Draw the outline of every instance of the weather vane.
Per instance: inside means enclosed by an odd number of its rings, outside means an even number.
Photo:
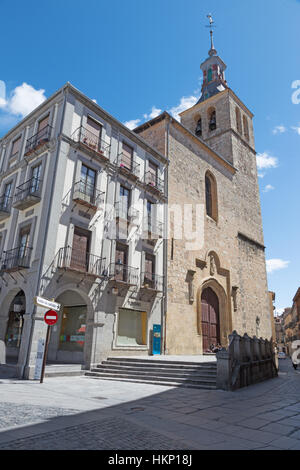
[[[211,46],[211,50],[210,48],[209,54],[212,55],[216,54],[216,51],[214,47],[213,40],[213,30],[216,26],[214,25],[214,21],[211,14],[208,14],[207,17],[209,20],[210,25],[206,25],[207,28],[210,28]]]

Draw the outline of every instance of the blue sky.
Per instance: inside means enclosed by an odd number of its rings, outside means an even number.
[[[209,38],[206,15],[211,12],[216,21],[215,44],[218,53],[228,66],[226,77],[229,85],[254,114],[256,148],[260,156],[259,178],[268,269],[269,289],[276,292],[276,308],[281,309],[290,305],[299,284],[300,251],[299,246],[300,219],[299,215],[300,129],[300,98],[300,67],[299,45],[300,2],[296,0],[155,0],[85,0],[50,0],[42,2],[35,0],[0,0],[1,29],[0,92],[0,136],[22,118],[29,110],[69,81],[105,109],[123,122],[141,122],[165,109],[174,114],[195,101],[200,92],[201,82],[200,63],[207,57]],[[5,101],[3,94],[3,82],[6,87]]]

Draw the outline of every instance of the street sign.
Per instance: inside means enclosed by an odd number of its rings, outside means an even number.
[[[52,301],[42,297],[37,296],[35,297],[34,298],[34,303],[39,306],[57,311],[59,311],[61,306],[62,305],[56,302]]]
[[[57,321],[58,320],[58,316],[57,312],[53,310],[49,310],[44,316],[44,320],[47,325],[50,326],[54,325]]]

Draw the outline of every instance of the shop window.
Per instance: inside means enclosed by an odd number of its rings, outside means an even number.
[[[142,346],[147,344],[147,313],[145,312],[126,309],[121,308],[119,311],[118,327],[117,342],[117,346]]]
[[[87,307],[85,305],[81,306],[64,307],[63,311],[61,328],[60,337],[59,349],[63,351],[76,352],[82,352],[84,349],[85,340]]]

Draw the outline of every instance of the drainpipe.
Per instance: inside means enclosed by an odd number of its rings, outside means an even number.
[[[31,317],[30,334],[26,356],[26,360],[22,367],[22,371],[21,375],[22,379],[25,379],[25,371],[29,364],[30,351],[31,349],[33,335],[34,325],[36,310],[36,306],[34,306],[33,311]],[[44,263],[46,248],[46,235],[42,250],[41,259],[39,266],[38,277],[38,281],[36,291],[36,296],[38,296],[41,282],[42,268]],[[52,182],[52,188],[51,195],[53,192],[56,180],[57,168],[58,162],[58,158],[61,146],[61,140],[59,140],[57,147],[53,177]],[[57,139],[61,136],[65,116],[66,102],[66,87],[63,90],[64,97],[63,110],[59,132]],[[50,197],[47,213],[46,224],[46,228],[48,228],[48,223],[50,214],[52,207],[53,201],[53,197]]]
[[[169,131],[170,121],[168,116],[166,120],[165,133],[165,156],[167,159],[167,170],[165,176],[165,193],[167,196],[167,206],[164,208],[165,212],[165,217],[166,227],[165,232],[167,236],[164,240],[164,260],[163,262],[165,274],[164,279],[164,291],[163,300],[162,315],[163,337],[163,354],[166,355],[166,327],[167,305],[167,285],[168,279],[167,275],[168,267],[168,216],[168,174],[169,168],[168,170],[169,160]]]

